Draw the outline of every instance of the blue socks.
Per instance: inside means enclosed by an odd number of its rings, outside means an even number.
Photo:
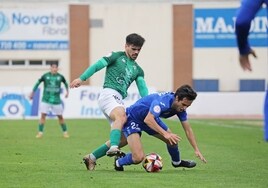
[[[126,156],[122,158],[119,158],[118,160],[118,164],[121,166],[134,164],[132,158],[132,153],[128,153],[127,155],[126,153]]]
[[[180,153],[178,147],[178,145],[167,145],[167,149],[170,155],[173,162],[179,162],[180,160]]]

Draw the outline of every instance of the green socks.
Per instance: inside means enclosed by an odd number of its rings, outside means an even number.
[[[111,146],[118,146],[120,142],[121,134],[121,130],[117,129],[113,129],[115,130],[111,130],[110,135],[110,142]],[[96,160],[106,155],[106,153],[109,149],[109,147],[105,144],[102,145],[92,152],[92,154],[95,158],[95,160]]]
[[[102,145],[91,153],[95,156],[96,160],[99,158],[100,158],[106,155],[106,153],[109,149],[109,147],[105,144]]]
[[[63,124],[61,124],[62,131],[65,132],[67,131],[67,127],[65,123]]]
[[[38,126],[38,130],[39,132],[43,132],[44,130],[44,124],[39,124]]]
[[[121,134],[121,130],[117,129],[113,129],[112,131],[111,129],[110,136],[110,142],[111,146],[118,146],[120,142]]]

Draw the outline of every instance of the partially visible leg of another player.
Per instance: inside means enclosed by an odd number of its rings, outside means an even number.
[[[96,161],[100,158],[104,156],[106,156],[106,154],[110,147],[110,141],[106,141],[106,142],[97,148],[91,153],[84,156],[83,159],[84,162],[88,171],[89,169],[90,171],[94,170],[96,165]],[[120,147],[124,147],[127,143],[125,137],[122,136],[121,138]],[[123,152],[120,152],[118,155],[118,157],[121,157],[125,155]]]

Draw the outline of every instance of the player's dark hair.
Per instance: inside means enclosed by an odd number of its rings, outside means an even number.
[[[58,61],[52,61],[48,64],[50,64],[50,66],[55,65],[58,67],[59,64]]]
[[[133,33],[131,34],[129,34],[126,38],[126,43],[130,45],[133,45],[138,47],[142,47],[145,41],[145,39],[141,36],[139,34]]]
[[[185,99],[192,101],[196,99],[197,95],[197,94],[193,89],[192,87],[186,84],[187,85],[183,85],[177,89],[174,95],[176,96],[174,97],[178,96],[178,100],[182,100],[183,98],[187,98]]]

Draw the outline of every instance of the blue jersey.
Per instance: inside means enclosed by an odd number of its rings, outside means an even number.
[[[127,122],[124,126],[123,129],[123,133],[124,133],[126,137],[131,134],[134,133],[141,133],[141,131],[144,131],[151,135],[156,134],[158,134],[156,132],[149,128],[150,127],[143,122],[145,118],[149,112],[153,114],[157,123],[165,130],[169,129],[168,128],[167,125],[163,122],[162,122],[160,118],[167,118],[171,117],[175,115],[179,118],[180,121],[186,121],[187,119],[187,115],[186,111],[178,112],[171,107],[172,104],[175,99],[174,93],[170,92],[166,92],[168,93],[159,93],[151,94],[140,99],[137,102],[126,109],[127,118]]]
[[[249,31],[251,22],[254,18],[257,12],[259,11],[263,4],[266,4],[267,11],[268,9],[268,0],[242,0],[241,6],[238,10],[237,15],[236,25],[235,26],[237,39],[237,43],[239,50],[240,54],[245,55],[249,53],[250,51],[250,46],[248,40]]]

